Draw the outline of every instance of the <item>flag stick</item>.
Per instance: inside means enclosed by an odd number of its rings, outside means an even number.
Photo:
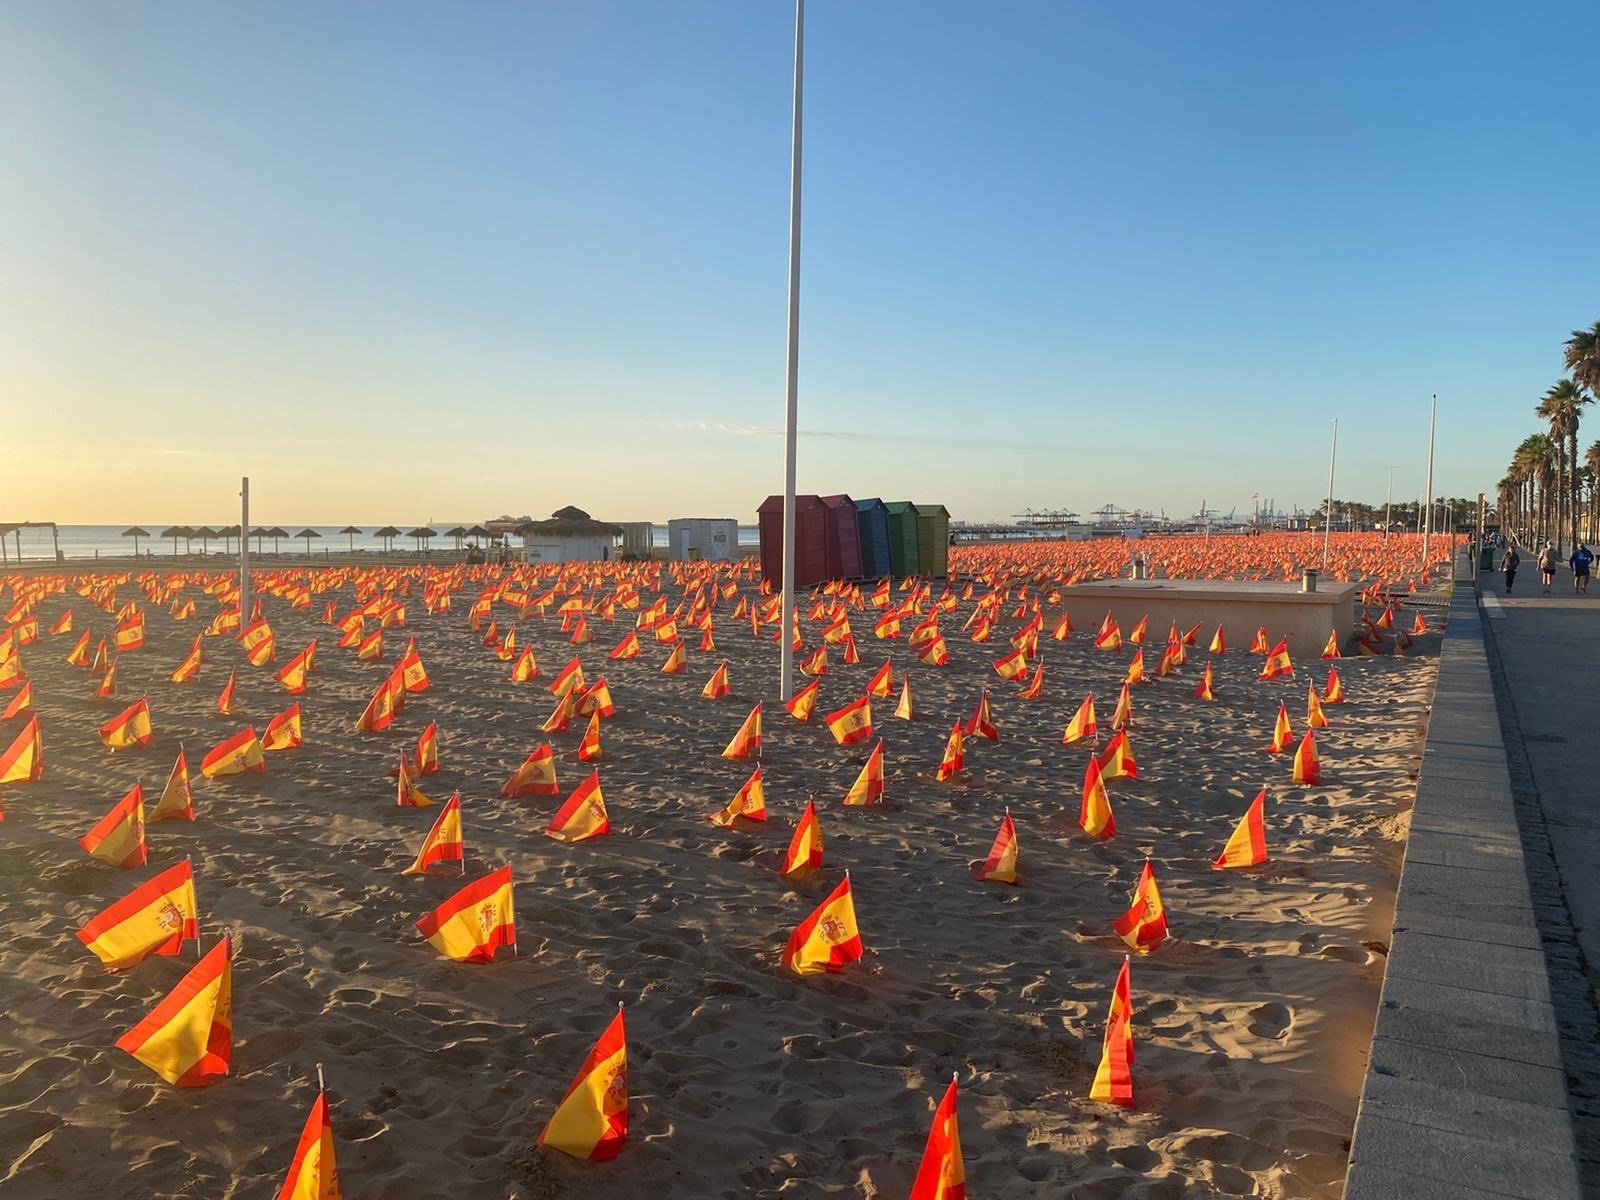
[[[1433,526],[1433,479],[1435,438],[1437,407],[1437,394],[1432,395],[1430,421],[1430,430],[1426,493],[1427,514],[1425,519],[1423,533],[1421,570],[1423,585],[1427,583],[1429,544]]]
[[[249,599],[248,549],[249,513],[249,477],[242,477],[241,486],[240,585],[240,629],[243,630]]]
[[[325,1092],[325,1083],[324,1072],[322,1063],[317,1063],[316,1068],[319,1088],[319,1092]]]
[[[200,922],[197,889],[194,888],[193,879],[192,856],[186,856],[185,862],[189,865],[191,878],[191,889],[195,896],[195,907],[196,913],[195,924],[196,928],[193,940],[196,947],[197,960],[200,956],[200,939],[199,930]]]
[[[1333,423],[1332,446],[1330,454],[1330,466],[1327,505],[1325,511],[1325,520],[1324,541],[1321,570],[1325,572],[1328,566],[1334,486],[1334,475],[1336,459],[1338,418],[1334,418]]]
[[[793,697],[793,667],[792,632],[795,616],[794,578],[796,553],[796,465],[799,295],[802,152],[804,11],[804,0],[796,0],[791,163],[791,201],[788,276],[788,307],[785,448],[785,478],[782,573],[780,698],[786,702]]]

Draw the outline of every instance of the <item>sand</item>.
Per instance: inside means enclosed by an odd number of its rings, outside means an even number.
[[[887,755],[888,805],[869,811],[840,806],[871,745],[837,748],[819,719],[801,727],[776,703],[776,647],[719,611],[717,649],[674,678],[656,673],[667,652],[650,642],[637,662],[606,662],[631,613],[578,652],[588,676],[606,675],[619,713],[605,724],[601,776],[614,834],[572,847],[541,834],[559,800],[495,800],[552,706],[544,684],[573,653],[553,620],[518,623],[518,642],[535,647],[545,680],[520,686],[467,625],[468,585],[451,613],[429,617],[413,596],[408,628],[388,630],[384,664],[357,663],[311,612],[266,600],[282,661],[321,636],[300,749],[269,756],[270,774],[195,784],[199,821],[151,825],[149,868],[122,872],[83,855],[76,840],[136,780],[158,793],[181,741],[192,759],[248,722],[260,728],[291,700],[228,639],[207,639],[199,682],[177,687],[165,679],[210,614],[181,624],[147,607],[148,647],[122,658],[116,701],[90,702],[91,676],[62,662],[74,634],[23,649],[46,739],[48,774],[37,784],[2,788],[0,950],[0,1189],[8,1199],[51,1196],[260,1197],[276,1194],[324,1063],[345,1194],[351,1197],[903,1197],[910,1188],[938,1093],[956,1072],[970,1194],[985,1197],[1339,1196],[1439,643],[1429,634],[1406,656],[1341,662],[1348,697],[1319,738],[1326,785],[1292,787],[1289,760],[1263,754],[1280,698],[1301,733],[1307,673],[1321,683],[1325,665],[1300,658],[1295,681],[1257,683],[1260,659],[1235,648],[1136,690],[1132,739],[1142,778],[1110,783],[1119,836],[1093,844],[1075,827],[1086,749],[1059,745],[1062,726],[1090,689],[1106,722],[1131,651],[1096,652],[1086,635],[1102,614],[1066,602],[1079,633],[1044,646],[1044,698],[1026,703],[990,670],[1006,643],[973,644],[960,630],[972,604],[944,618],[952,664],[930,669],[853,617],[863,662],[826,675],[818,715],[855,697],[887,655],[910,676],[919,718],[908,725],[874,704]],[[182,856],[192,856],[207,943],[224,925],[236,931],[233,1074],[205,1091],[177,1091],[114,1046],[194,960],[155,959],[109,975],[72,935],[98,909]],[[437,810],[397,810],[387,772],[429,720],[440,725],[442,771],[423,786],[438,801],[461,792],[470,878],[506,862],[514,866],[521,957],[483,966],[444,962],[412,927],[459,886],[453,879],[401,877]],[[536,1149],[534,1139],[619,1000],[628,1004],[632,1139],[616,1162],[589,1165]],[[1087,1101],[1121,944],[1110,931],[1147,853],[1154,855],[1174,939],[1133,966],[1136,1112]],[[785,938],[849,867],[867,956],[842,976],[798,979],[777,964]],[[707,823],[751,771],[718,755],[755,700],[766,701],[764,768],[770,823],[722,830]],[[411,633],[434,681],[387,734],[356,735],[351,724]],[[1208,867],[1261,784],[1269,785],[1267,866],[1232,873]],[[969,742],[966,775],[951,785],[931,779],[948,731],[987,686],[1002,743]],[[816,800],[827,845],[824,869],[795,886],[774,871],[806,800]],[[150,696],[156,745],[111,755],[94,730],[142,692]],[[1008,804],[1018,825],[1022,887],[972,882]],[[563,796],[581,781],[577,727],[555,740]],[[240,672],[237,717],[219,719],[212,702],[232,665]],[[725,657],[735,694],[704,703],[699,688]],[[71,596],[79,630],[109,631],[110,617]],[[1218,704],[1190,695],[1205,661],[1214,662]]]

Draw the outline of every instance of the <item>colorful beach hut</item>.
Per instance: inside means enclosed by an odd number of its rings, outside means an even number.
[[[826,558],[829,579],[857,579],[863,575],[860,555],[857,511],[854,501],[847,495],[840,494],[820,498],[827,511],[826,534]]]
[[[909,501],[885,502],[887,516],[892,573],[898,576],[914,576],[920,573],[919,539],[917,507]]]
[[[817,495],[798,495],[796,499],[796,538],[795,587],[804,587],[827,579],[826,528],[829,511]],[[779,494],[767,498],[758,508],[758,526],[760,542],[760,559],[763,577],[775,587],[782,586],[782,572],[784,498]]]
[[[931,578],[945,578],[948,573],[949,513],[946,508],[938,504],[928,505],[918,504],[916,508],[919,563],[923,574]]]
[[[858,541],[863,577],[885,577],[892,573],[887,511],[880,498],[856,500]]]

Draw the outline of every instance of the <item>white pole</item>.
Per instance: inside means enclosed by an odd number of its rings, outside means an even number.
[[[794,668],[791,636],[795,621],[796,493],[797,397],[802,155],[804,0],[796,0],[792,130],[790,242],[789,248],[784,511],[782,561],[782,580],[780,696],[785,703],[792,698]]]
[[[1388,470],[1388,481],[1386,490],[1385,517],[1383,540],[1388,541],[1391,519],[1392,486],[1394,469],[1391,465]]]
[[[1324,541],[1321,570],[1326,573],[1328,565],[1334,485],[1334,476],[1336,459],[1338,418],[1334,418],[1333,425],[1327,504],[1325,508],[1325,520]]]
[[[1437,407],[1437,397],[1435,393],[1432,399],[1426,493],[1427,514],[1424,523],[1423,534],[1421,570],[1423,582],[1427,582],[1429,543],[1433,526],[1433,481],[1435,436]]]
[[[242,477],[241,498],[240,571],[240,627],[241,633],[248,620],[249,589],[248,556],[249,510],[249,477]]]

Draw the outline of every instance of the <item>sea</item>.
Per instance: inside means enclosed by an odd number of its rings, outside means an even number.
[[[21,561],[25,563],[47,562],[53,560],[57,547],[65,560],[128,560],[134,556],[135,539],[122,536],[125,529],[136,527],[158,534],[171,526],[171,522],[140,522],[133,525],[59,525],[53,542],[50,527],[22,528],[4,537],[0,565]],[[261,541],[261,552],[306,555],[308,545],[312,556],[382,552],[385,542],[370,535],[376,527],[368,527],[363,534],[347,535],[340,532],[346,526],[315,526],[316,539],[281,539],[275,548],[272,538]],[[237,554],[237,543],[215,539],[191,541],[155,538],[137,538],[138,553],[160,557],[205,555],[221,559]],[[756,547],[759,543],[757,526],[739,526],[738,543],[741,547]],[[664,550],[669,544],[666,524],[652,524],[653,546]],[[429,545],[435,553],[455,550],[455,540],[436,536]],[[393,538],[394,551],[416,550],[416,539]],[[435,522],[430,526],[440,531],[459,525],[471,527],[476,521]],[[285,526],[292,534],[309,527]],[[252,538],[251,552],[257,552],[257,540]]]

